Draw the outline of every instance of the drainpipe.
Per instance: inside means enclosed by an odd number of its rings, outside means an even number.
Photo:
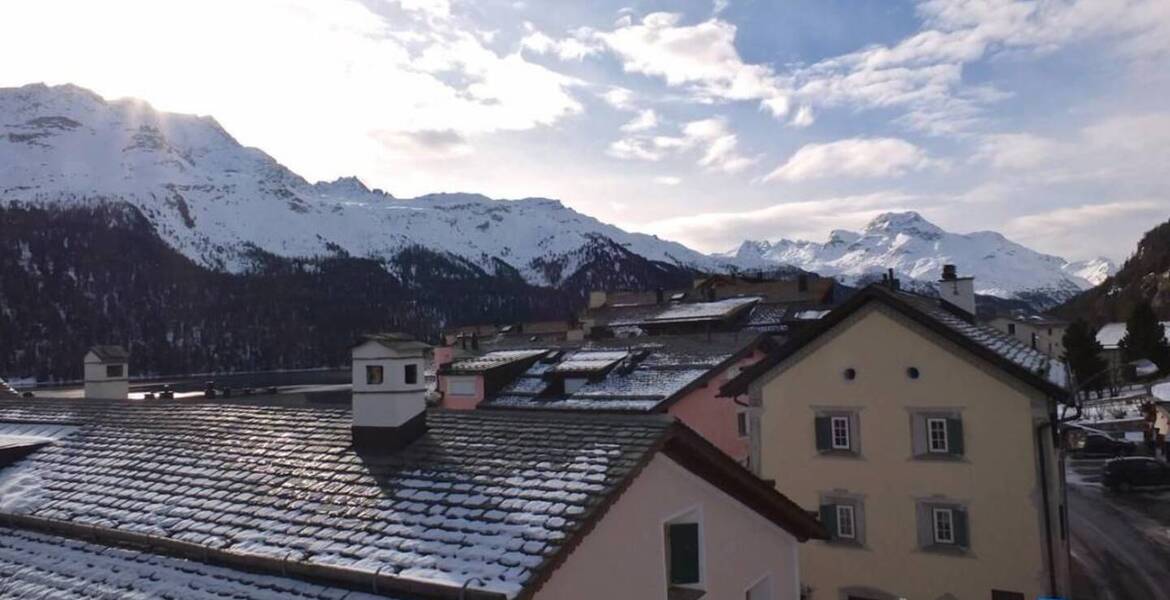
[[[1043,507],[1049,578],[1049,594],[1055,596],[1057,592],[1053,538],[1051,519],[1051,509],[1049,497],[1047,468],[1044,447],[1044,429],[1052,426],[1054,434],[1056,430],[1053,424],[1056,420],[1055,409],[1055,404],[1050,398],[1050,421],[1037,426],[1035,430],[1040,468],[1041,490]]]

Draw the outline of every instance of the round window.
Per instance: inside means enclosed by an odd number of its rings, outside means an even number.
[[[854,380],[856,376],[856,372],[854,368],[847,368],[844,372],[844,376],[846,380]]]
[[[915,367],[909,367],[907,370],[907,376],[912,379],[918,379],[920,374],[919,369]]]

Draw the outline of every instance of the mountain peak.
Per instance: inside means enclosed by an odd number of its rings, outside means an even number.
[[[928,221],[915,211],[906,211],[904,212],[889,212],[880,214],[868,223],[865,228],[865,233],[904,233],[921,237],[935,237],[945,233],[941,228]]]

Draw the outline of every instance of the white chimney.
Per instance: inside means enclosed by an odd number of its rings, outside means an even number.
[[[365,336],[365,341],[352,348],[352,405],[353,421],[352,428],[353,442],[359,449],[377,451],[392,451],[407,446],[426,431],[426,386],[424,371],[431,347],[406,334],[390,333]]]
[[[976,315],[976,304],[973,277],[958,277],[955,265],[944,265],[942,277],[939,281],[939,291],[942,301],[948,305],[961,311],[973,320]]]
[[[128,398],[129,391],[128,366],[129,353],[121,346],[111,345],[93,346],[84,357],[84,390],[86,399],[113,399],[124,400]]]

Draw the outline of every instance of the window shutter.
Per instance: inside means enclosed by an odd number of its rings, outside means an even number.
[[[820,519],[829,534],[830,539],[837,539],[836,504],[824,504],[820,506]]]
[[[960,547],[969,548],[967,513],[965,509],[958,507],[954,507],[953,514],[955,537],[955,544]]]
[[[963,455],[965,451],[963,433],[963,424],[961,419],[947,418],[947,430],[949,453],[955,455]]]
[[[671,585],[699,583],[699,527],[697,523],[682,523],[668,525],[670,581]]]
[[[924,503],[919,503],[916,507],[917,534],[919,548],[928,548],[934,544],[933,531],[933,518],[931,510],[931,505]]]
[[[831,422],[829,417],[815,417],[816,450],[821,451],[825,451],[831,449]]]
[[[925,416],[920,414],[913,414],[911,418],[912,438],[912,452],[914,456],[922,456],[928,454],[928,436]]]
[[[859,416],[857,413],[849,414],[849,431],[850,449],[853,453],[860,454],[860,449],[859,445],[860,437],[860,427]]]

